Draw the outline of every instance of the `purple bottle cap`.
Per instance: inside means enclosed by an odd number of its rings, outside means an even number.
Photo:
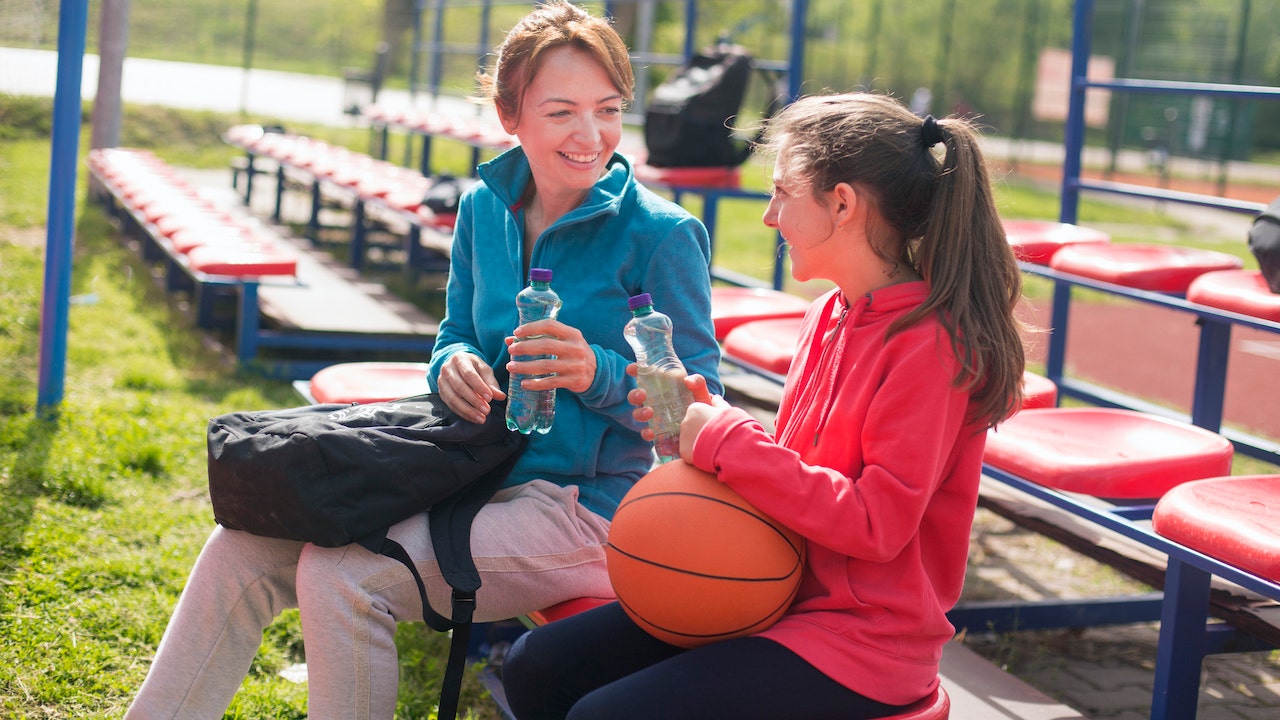
[[[552,270],[544,268],[531,268],[529,272],[529,277],[531,282],[551,282],[553,274]]]
[[[628,302],[629,309],[633,311],[639,308],[652,305],[653,304],[651,296],[649,293],[641,293],[630,298]]]

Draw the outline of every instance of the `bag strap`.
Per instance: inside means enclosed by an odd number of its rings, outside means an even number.
[[[526,436],[512,433],[519,446],[502,463],[480,477],[465,489],[433,506],[429,511],[429,529],[436,558],[442,574],[452,589],[451,614],[447,619],[432,608],[426,593],[425,584],[412,559],[402,545],[386,536],[386,531],[361,540],[360,544],[371,550],[401,562],[410,571],[418,588],[422,605],[424,622],[438,632],[453,631],[450,643],[450,651],[442,684],[438,720],[455,720],[459,704],[461,687],[476,605],[476,593],[482,583],[470,550],[471,526],[477,514],[503,484],[519,457],[527,440]]]
[[[439,720],[455,720],[460,700],[460,693],[473,624],[472,620],[475,607],[475,591],[463,591],[453,588],[452,618],[444,618],[432,608],[427,597],[424,583],[414,563],[402,545],[392,539],[384,537],[378,552],[399,561],[409,569],[418,587],[423,608],[424,622],[439,633],[452,629],[449,655],[444,676],[442,680],[440,702],[437,716]]]

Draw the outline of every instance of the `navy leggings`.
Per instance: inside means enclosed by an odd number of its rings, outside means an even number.
[[[655,720],[713,720],[717,718],[776,720],[783,718],[869,720],[894,714],[902,708],[870,700],[842,686],[781,645],[760,637],[737,638],[686,651],[655,639],[631,621],[616,602],[535,629],[518,640],[503,663],[503,685],[511,708],[519,720]]]

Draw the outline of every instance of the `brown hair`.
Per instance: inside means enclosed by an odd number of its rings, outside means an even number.
[[[923,121],[892,97],[867,93],[807,96],[790,105],[770,121],[764,147],[786,163],[782,171],[807,180],[813,190],[826,192],[843,182],[870,199],[877,212],[867,234],[876,253],[888,262],[909,265],[930,285],[927,301],[891,326],[889,335],[933,313],[949,333],[952,350],[963,365],[955,384],[972,392],[975,418],[992,427],[1020,408],[1025,357],[1014,309],[1021,297],[1021,275],[998,215],[976,129],[962,117]],[[931,147],[939,141],[945,149],[940,158]]]
[[[586,52],[598,61],[626,102],[634,95],[634,76],[626,45],[607,20],[593,16],[583,9],[564,0],[549,0],[537,7],[512,28],[498,49],[492,72],[482,72],[477,77],[481,92],[492,101],[502,113],[514,121],[518,120],[525,89],[540,68],[547,51],[566,46]]]

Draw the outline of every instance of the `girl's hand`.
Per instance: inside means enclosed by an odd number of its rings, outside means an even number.
[[[595,377],[597,366],[595,353],[578,329],[555,320],[539,320],[519,327],[506,340],[511,357],[540,355],[551,356],[544,359],[521,361],[511,360],[506,367],[511,374],[544,375],[548,377],[525,381],[524,388],[531,390],[542,390],[564,388],[576,393],[581,393],[589,389]]]
[[[490,401],[494,399],[505,399],[506,394],[499,386],[492,370],[484,359],[472,353],[460,352],[451,356],[442,364],[437,383],[438,392],[446,405],[461,417],[477,423],[483,423],[490,410]]]
[[[647,396],[644,390],[637,388],[630,391],[627,398],[630,403],[637,407],[632,413],[633,419],[647,426],[641,431],[642,438],[650,442],[654,440],[654,434],[647,424],[653,415],[653,410],[643,405]],[[684,378],[684,382],[690,390],[694,400],[694,404],[709,404],[713,402],[713,397],[709,392],[705,378],[697,373]],[[636,377],[638,373],[638,366],[635,362],[626,367],[626,374]]]
[[[716,395],[714,396],[707,394],[704,379],[702,391],[707,400],[696,402],[690,405],[681,424],[680,433],[680,454],[683,460],[692,464],[693,459],[693,450],[696,439],[704,426],[717,416],[731,407],[723,397]]]

